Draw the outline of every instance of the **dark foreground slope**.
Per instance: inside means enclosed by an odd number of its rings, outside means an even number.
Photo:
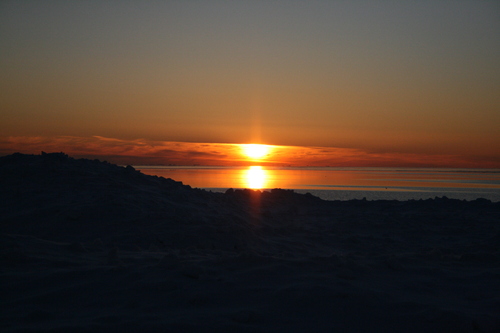
[[[246,190],[213,193],[191,188],[173,180],[143,175],[130,167],[124,168],[100,161],[76,160],[61,153],[36,156],[16,154],[0,158],[0,330],[4,332],[113,332],[134,331],[189,332],[498,332],[500,328],[500,204],[485,200],[467,202],[443,198],[423,201],[359,201],[329,202],[283,190],[264,192]]]

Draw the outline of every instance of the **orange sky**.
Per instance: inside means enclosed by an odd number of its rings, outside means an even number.
[[[500,167],[500,6],[492,1],[282,1],[125,2],[121,1],[70,2],[48,1],[1,1],[0,9],[0,154],[15,152],[63,151],[76,156],[102,156],[119,163],[230,164],[246,163],[233,150],[235,144],[251,142],[293,147],[276,149],[265,163],[345,166],[395,166]]]
[[[96,158],[118,164],[145,165],[209,165],[232,166],[252,165],[273,166],[325,166],[346,167],[350,166],[373,167],[449,167],[472,168],[500,168],[500,158],[477,155],[473,156],[415,153],[378,152],[346,148],[291,146],[269,146],[269,152],[262,158],[252,159],[245,155],[244,145],[238,144],[173,142],[155,141],[141,139],[135,140],[124,140],[97,136],[91,137],[82,137],[63,136],[59,137],[0,137],[0,156],[17,152],[38,154],[42,151],[49,152],[57,152],[62,151],[75,158]]]

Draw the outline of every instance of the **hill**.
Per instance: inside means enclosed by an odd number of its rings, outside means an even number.
[[[500,291],[497,284],[500,272],[500,204],[481,199],[469,202],[443,198],[415,201],[323,201],[313,196],[277,189],[271,191],[229,190],[225,193],[214,193],[184,185],[177,181],[142,174],[130,166],[122,167],[96,160],[74,159],[62,153],[36,155],[14,154],[0,158],[0,258],[1,270],[0,329],[5,332],[122,331],[201,332],[327,332],[394,331],[417,332],[496,332],[500,327]]]

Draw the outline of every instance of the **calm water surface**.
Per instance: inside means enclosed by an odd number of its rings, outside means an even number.
[[[224,191],[229,188],[270,189],[274,188],[291,189],[304,193],[309,192],[326,200],[339,200],[360,199],[365,197],[369,200],[388,199],[406,200],[411,199],[424,199],[445,196],[449,198],[472,200],[479,198],[484,198],[494,201],[500,201],[500,170],[470,169],[415,169],[393,168],[288,168],[251,166],[253,167],[199,167],[177,166],[136,166],[137,169],[146,174],[160,176],[182,182],[193,187],[206,189],[214,191]]]

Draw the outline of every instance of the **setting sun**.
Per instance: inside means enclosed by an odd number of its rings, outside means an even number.
[[[256,144],[246,144],[241,146],[245,155],[250,158],[255,159],[260,159],[267,155],[270,151],[270,147],[266,145]]]

